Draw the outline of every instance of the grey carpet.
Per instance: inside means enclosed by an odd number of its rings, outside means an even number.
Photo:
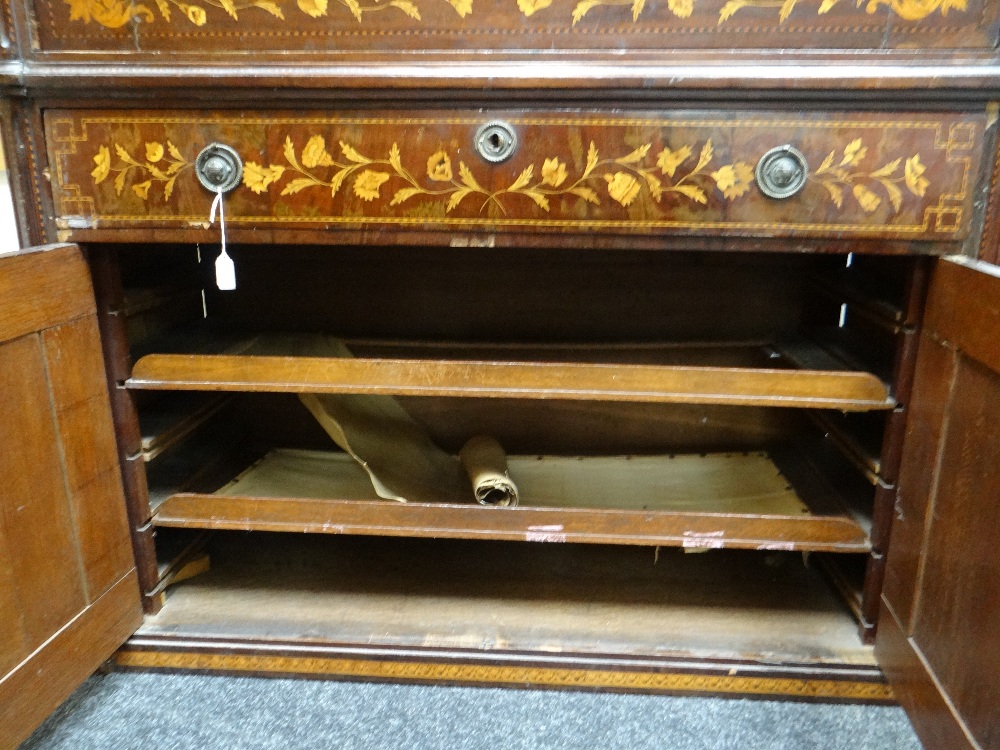
[[[812,750],[919,750],[920,746],[900,708],[889,707],[545,691],[325,682],[294,680],[126,673],[93,677],[22,746],[22,750],[152,750],[214,750],[227,748],[279,750],[351,750],[358,748],[469,750],[653,750]]]

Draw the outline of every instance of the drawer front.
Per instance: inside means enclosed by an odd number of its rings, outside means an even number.
[[[228,225],[238,229],[396,229],[765,237],[790,236],[958,241],[967,237],[986,116],[949,114],[905,115],[742,113],[635,114],[494,112],[470,116],[428,111],[395,118],[150,112],[114,113],[49,110],[44,120],[59,227],[84,240],[88,229],[206,227],[213,195],[199,185],[193,165],[200,150],[213,141],[230,145],[245,162],[242,183],[228,195],[225,207]],[[782,200],[766,196],[755,182],[755,168],[764,153],[788,143],[800,151],[808,163],[808,176],[800,193]],[[511,124],[520,142],[508,160],[494,165],[479,155],[473,145],[478,128],[493,119]]]
[[[214,53],[285,50],[332,54],[355,51],[368,55],[413,50],[588,50],[761,49],[841,48],[863,50],[908,49],[994,49],[999,0],[664,0],[375,0],[127,0],[34,0],[37,37],[43,50],[113,50],[133,52],[199,52]]]

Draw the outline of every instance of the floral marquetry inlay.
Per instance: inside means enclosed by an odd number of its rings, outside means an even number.
[[[226,219],[233,227],[376,230],[457,230],[669,234],[753,237],[846,235],[914,240],[960,240],[968,235],[986,115],[962,113],[900,114],[818,112],[802,116],[760,111],[736,119],[715,111],[639,116],[605,112],[481,112],[421,111],[384,117],[292,113],[160,112],[125,113],[51,109],[45,118],[56,213],[71,227],[118,228],[142,226],[195,230],[206,224],[213,195],[197,181],[195,156],[210,143],[225,143],[243,159],[242,182],[226,195]],[[799,193],[782,200],[769,197],[756,185],[756,167],[763,156],[786,144],[800,152],[810,167]],[[476,135],[484,121],[504,120],[517,135],[518,148],[505,162],[492,163],[475,151]]]
[[[115,163],[108,146],[101,146],[93,160],[96,166],[91,173],[95,184],[99,184],[115,173],[114,183],[116,194],[121,195],[128,181],[133,180],[131,188],[136,195],[144,200],[148,200],[150,190],[154,183],[162,184],[164,201],[170,199],[178,176],[192,165],[170,141],[166,141],[166,147],[158,142],[147,142],[140,158],[135,158],[120,144],[112,144],[117,159]],[[136,176],[142,181],[136,182]]]
[[[239,22],[242,14],[263,12],[283,22],[291,10],[315,19],[336,15],[335,10],[351,16],[361,24],[367,15],[389,10],[404,14],[414,21],[422,22],[420,0],[294,0],[202,0],[189,3],[178,0],[154,0],[149,4],[132,0],[63,0],[70,7],[70,21],[92,22],[115,30],[133,22],[152,23],[159,17],[168,23],[176,17],[199,27],[211,22],[209,10],[222,13]],[[572,6],[564,0],[509,0],[526,19],[544,11],[550,20],[563,17],[575,26],[592,10],[600,6],[622,6],[627,8],[634,23],[645,13],[652,0],[577,0]],[[717,21],[720,25],[745,9],[776,10],[779,24],[786,21],[801,0],[664,0],[665,11],[677,18],[686,19],[692,16],[697,4],[719,2]],[[965,12],[968,0],[854,0],[855,5],[872,15],[886,10],[907,21],[919,21],[936,13],[946,17],[949,11]],[[462,19],[474,14],[474,0],[429,0],[436,3],[447,2]],[[816,17],[834,13],[838,4],[850,4],[853,0],[819,0],[815,11]]]
[[[394,9],[417,21],[422,21],[419,6],[415,0],[374,0],[362,3],[357,0],[296,0],[295,4],[281,0],[197,0],[187,3],[176,0],[155,0],[154,5],[164,21],[171,22],[175,13],[196,26],[202,26],[209,22],[208,8],[224,12],[234,20],[240,20],[240,14],[249,11],[261,11],[281,21],[286,21],[286,11],[292,8],[312,18],[328,17],[336,7],[348,13],[361,23],[365,14],[385,10]],[[64,0],[70,7],[70,21],[94,22],[108,28],[119,28],[135,21],[150,23],[157,21],[157,15],[149,5],[131,0]],[[448,2],[462,18],[471,13],[473,0],[434,0]]]
[[[305,190],[324,189],[335,198],[345,185],[362,201],[386,203],[389,209],[419,199],[442,202],[448,214],[473,195],[481,198],[480,212],[493,202],[505,214],[504,199],[522,195],[548,213],[551,198],[570,195],[598,206],[608,198],[626,208],[644,191],[658,204],[667,194],[704,206],[713,188],[727,202],[742,197],[754,184],[754,167],[741,160],[712,168],[715,152],[710,138],[696,152],[695,143],[674,148],[664,147],[653,157],[648,143],[620,157],[602,159],[596,144],[591,140],[583,169],[572,178],[565,159],[555,155],[524,168],[508,186],[492,190],[485,188],[465,161],[457,160],[457,170],[448,151],[439,150],[427,157],[423,176],[404,165],[399,144],[393,143],[385,159],[369,157],[345,141],[339,141],[339,157],[332,156],[323,135],[310,136],[300,152],[289,135],[284,139],[283,154],[287,164],[262,165],[250,160],[244,165],[243,185],[257,195],[278,189],[280,196],[291,196]],[[881,206],[883,192],[895,212],[900,211],[904,199],[903,186],[914,196],[923,197],[930,184],[919,154],[896,158],[871,171],[859,168],[869,151],[860,138],[828,154],[809,180],[821,184],[836,207],[841,210],[847,192],[867,214]],[[162,186],[162,199],[169,202],[178,176],[192,165],[169,139],[166,143],[148,142],[137,159],[118,143],[99,147],[91,174],[96,186],[113,175],[116,194],[121,195],[129,181],[135,195],[146,201],[154,184]]]
[[[350,184],[354,195],[365,201],[387,200],[389,208],[420,199],[442,202],[449,213],[471,196],[481,197],[480,212],[493,202],[505,213],[504,198],[523,195],[548,213],[552,197],[571,196],[599,206],[604,195],[624,207],[632,204],[644,189],[657,204],[669,193],[703,205],[708,202],[707,191],[715,188],[728,200],[740,197],[749,190],[753,179],[753,167],[741,161],[708,171],[715,154],[710,140],[703,144],[694,166],[686,170],[694,159],[693,147],[687,144],[675,150],[663,148],[654,160],[650,155],[651,144],[644,145],[621,157],[602,159],[595,143],[591,141],[583,170],[571,179],[566,161],[557,156],[545,158],[536,172],[536,164],[527,165],[508,186],[493,190],[485,188],[465,161],[457,161],[457,175],[449,152],[440,150],[427,157],[425,175],[419,178],[404,164],[400,147],[393,142],[386,159],[370,158],[345,141],[339,141],[340,158],[332,156],[322,135],[312,135],[299,154],[290,136],[285,139],[283,154],[287,164],[261,165],[251,161],[245,164],[244,185],[257,194],[280,187],[280,196],[290,196],[307,189],[327,189],[334,198],[345,184]],[[381,188],[392,180],[392,192],[383,194]]]
[[[836,150],[830,152],[810,179],[820,182],[828,192],[831,199],[839,209],[843,206],[844,190],[849,190],[864,211],[870,213],[878,209],[883,199],[872,188],[883,190],[896,213],[901,209],[904,196],[900,185],[905,186],[914,196],[923,197],[931,183],[923,176],[926,170],[918,153],[905,160],[901,170],[902,157],[895,159],[872,171],[855,169],[864,159],[868,151],[861,139],[856,139],[846,146],[839,155]]]
[[[967,0],[856,0],[858,8],[864,5],[867,14],[876,14],[883,6],[905,20],[920,20],[939,11],[943,17],[950,10],[963,11],[967,10]],[[727,0],[719,10],[718,23],[722,24],[731,18],[739,11],[746,8],[767,9],[778,9],[778,21],[784,23],[798,4],[798,0]],[[633,21],[637,21],[647,5],[647,0],[579,0],[572,13],[573,25],[577,23],[592,9],[599,6],[630,6]],[[666,0],[667,9],[675,16],[683,19],[692,16],[697,0]],[[841,1],[849,4],[850,0],[821,0],[815,13],[819,16],[829,13]]]

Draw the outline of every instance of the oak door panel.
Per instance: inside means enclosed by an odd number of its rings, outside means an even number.
[[[932,344],[929,340],[919,351],[915,375],[916,386],[912,392],[909,418],[904,443],[906,447],[900,471],[904,479],[899,485],[896,503],[896,517],[893,522],[891,552],[888,559],[883,590],[904,630],[909,632],[916,593],[914,585],[920,563],[926,519],[926,504],[936,478],[935,469],[946,408],[951,393],[958,356],[956,350]]]
[[[61,435],[79,436],[72,447],[64,447],[67,484],[76,525],[77,540],[89,591],[93,594],[105,592],[132,563],[132,549],[125,516],[121,511],[125,504],[113,432],[106,427],[112,422],[102,363],[93,353],[100,353],[101,341],[96,321],[92,316],[46,330],[42,335],[52,387],[55,412]]]
[[[18,596],[15,590],[15,577],[13,568],[5,558],[0,564],[0,645],[0,673],[5,674],[19,663],[27,653],[26,637],[20,617]],[[0,549],[7,550],[9,546],[2,515],[0,515]]]
[[[941,460],[941,472],[934,504],[934,518],[928,529],[923,575],[911,636],[944,690],[962,716],[971,734],[985,747],[1000,748],[1000,604],[1000,563],[996,554],[1000,546],[1000,387],[1000,374],[966,358],[959,366],[953,392],[960,396],[952,402]]]
[[[967,748],[1000,749],[1000,625],[1000,455],[1000,276],[996,267],[980,263],[939,262],[931,287],[900,483],[899,518],[890,543],[883,613],[875,652],[928,750]]]
[[[141,611],[129,538],[89,274],[78,247],[60,246],[0,257],[0,565],[0,750],[17,745],[139,625]]]
[[[3,559],[12,572],[28,649],[33,650],[86,605],[85,586],[79,575],[66,575],[63,571],[76,571],[80,568],[72,518],[59,453],[57,429],[53,417],[41,343],[38,336],[28,336],[0,345],[0,418],[4,448],[0,453],[0,475],[3,479],[3,501],[1,506],[8,545]]]

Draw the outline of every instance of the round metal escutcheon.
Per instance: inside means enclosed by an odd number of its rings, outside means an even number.
[[[213,143],[207,146],[200,152],[195,161],[195,173],[201,185],[211,192],[229,192],[238,186],[242,180],[243,168],[242,160],[235,150],[225,144]]]
[[[804,155],[791,145],[784,145],[770,150],[762,156],[757,165],[755,176],[758,187],[764,195],[774,199],[787,199],[799,193],[805,185],[808,175],[808,164]]]
[[[482,158],[491,163],[499,163],[508,159],[516,151],[518,140],[516,132],[510,124],[500,121],[493,121],[485,124],[477,130],[474,140],[475,149]]]

